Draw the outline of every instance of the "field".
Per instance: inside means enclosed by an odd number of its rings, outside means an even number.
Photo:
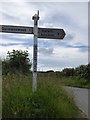
[[[38,76],[38,82],[37,91],[34,93],[32,93],[32,74],[23,75],[19,73],[15,74],[13,74],[3,75],[2,88],[3,93],[2,96],[2,117],[5,118],[76,118],[81,117],[80,111],[78,109],[74,102],[73,96],[72,96],[64,90],[63,85],[65,85],[63,78],[64,77],[57,76],[57,78],[54,74],[50,73],[49,74],[45,73],[43,74],[39,73]]]
[[[60,85],[65,86],[70,86],[82,88],[86,88],[90,89],[90,81],[86,79],[82,78],[78,76],[64,76],[58,72],[59,73],[55,72],[57,73],[54,72],[50,72],[52,73],[39,73],[39,78],[42,79],[47,79],[48,78],[51,82],[52,80],[52,79],[56,81],[57,83],[58,81]]]
[[[64,85],[67,86],[71,86],[81,88],[85,88],[90,89],[90,82],[83,78],[75,77],[64,77],[63,80]]]

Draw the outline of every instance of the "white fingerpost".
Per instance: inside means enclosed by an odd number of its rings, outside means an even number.
[[[34,93],[37,89],[37,38],[53,39],[57,39],[61,40],[64,39],[64,38],[66,34],[64,30],[63,29],[51,28],[38,28],[39,12],[38,10],[37,14],[35,14],[32,18],[33,21],[34,19],[34,27],[21,26],[7,25],[0,25],[0,32],[8,33],[12,33],[25,34],[34,34],[34,39],[33,54],[33,71],[32,86],[32,90]]]
[[[38,13],[33,16],[32,18],[34,21],[34,26],[33,30],[34,36],[34,40],[33,53],[33,72],[32,85],[32,90],[34,93],[37,89],[37,45],[38,31],[38,26],[39,14],[39,10]]]

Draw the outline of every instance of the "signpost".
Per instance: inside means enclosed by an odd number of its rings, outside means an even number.
[[[53,28],[55,29],[49,28],[38,28],[38,38],[53,39],[63,39],[65,35],[65,33],[63,29],[57,29]],[[0,25],[0,32],[8,33],[12,33],[25,34],[34,34],[34,29],[33,31],[34,28],[33,27],[19,26],[4,25]]]
[[[65,37],[65,33],[63,29],[47,28],[38,28],[39,12],[38,10],[38,13],[33,16],[32,19],[33,21],[34,19],[34,27],[20,26],[4,25],[0,25],[0,32],[8,33],[12,33],[27,34],[34,34],[34,39],[33,54],[33,72],[32,87],[32,91],[35,92],[37,88],[37,38],[53,39],[63,39]]]
[[[49,28],[38,28],[38,38],[42,38],[53,39],[63,39],[65,35],[65,33],[63,29],[57,29],[53,28],[55,29]]]
[[[34,27],[33,31],[34,35],[34,41],[33,54],[33,75],[32,88],[33,92],[36,91],[37,87],[37,45],[38,31],[38,26],[39,14],[39,10],[38,13],[33,16],[32,18],[34,21]]]
[[[6,25],[0,25],[0,32],[10,33],[14,33],[25,34],[33,34],[33,27],[20,26],[16,26]]]

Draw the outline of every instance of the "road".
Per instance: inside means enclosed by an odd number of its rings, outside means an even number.
[[[65,87],[65,89],[69,92],[74,95],[74,99],[76,103],[76,104],[79,108],[80,110],[86,114],[87,118],[89,118],[90,116],[89,117],[89,112],[88,108],[90,108],[88,106],[90,106],[90,104],[88,105],[89,97],[90,89],[79,88],[73,87]]]

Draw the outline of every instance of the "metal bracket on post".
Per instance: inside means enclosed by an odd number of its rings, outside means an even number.
[[[38,31],[38,24],[39,16],[39,12],[38,10],[37,14],[35,14],[32,18],[33,21],[34,19],[34,26],[33,30],[34,34],[34,41],[33,54],[33,72],[32,85],[32,90],[34,93],[37,89],[37,45]]]

